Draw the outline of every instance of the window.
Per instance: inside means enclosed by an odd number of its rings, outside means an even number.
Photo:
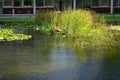
[[[45,0],[45,5],[48,6],[52,6],[53,1],[52,3],[53,0]]]
[[[32,6],[32,0],[24,0],[24,6]]]
[[[114,6],[118,6],[118,0],[113,0],[113,4]]]
[[[21,6],[21,0],[14,0],[14,6]]]
[[[54,1],[55,5],[54,3],[55,7],[55,11],[56,9],[58,12],[59,8],[59,0],[54,0],[55,2]]]
[[[76,0],[76,4],[77,8],[82,8],[83,6],[83,0]]]
[[[99,6],[99,0],[92,0],[92,6]]]
[[[64,5],[66,10],[72,8],[72,1],[70,0],[65,0],[64,3]]]
[[[101,6],[108,6],[108,0],[101,0]]]
[[[53,0],[36,0],[36,5],[39,6],[52,6],[53,4]]]
[[[4,6],[12,6],[12,0],[4,0]]]
[[[43,6],[43,0],[36,0],[36,6]]]
[[[90,8],[91,4],[91,0],[84,0],[84,7],[86,8]]]
[[[120,6],[120,0],[118,0],[118,6]]]

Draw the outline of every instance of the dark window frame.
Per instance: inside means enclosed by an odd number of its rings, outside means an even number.
[[[12,0],[10,2],[8,2],[8,0],[5,1],[5,0],[3,0],[3,5],[4,7],[12,7],[13,6],[13,3]],[[10,5],[8,5],[9,3],[12,3]],[[7,4],[7,5],[6,4]]]
[[[14,0],[14,6],[17,7],[21,7],[22,5],[22,1],[20,0]]]

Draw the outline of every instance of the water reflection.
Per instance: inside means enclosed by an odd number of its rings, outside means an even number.
[[[5,42],[1,42],[0,45],[0,78],[6,78],[11,80],[15,79],[15,80],[19,79],[24,80],[31,80],[29,79],[36,80],[118,80],[120,79],[119,74],[120,74],[119,70],[120,64],[119,59],[120,61],[119,53],[119,49],[116,49],[116,50],[112,52],[110,51],[105,51],[97,50],[99,51],[85,50],[87,51],[77,49],[75,50],[70,49],[69,46],[64,44],[66,42],[62,41],[59,41],[59,39],[54,39],[54,37],[52,36],[46,36],[40,35],[40,31],[36,31],[31,34],[35,35],[33,37],[33,39],[26,41],[19,41]],[[67,48],[65,47],[66,45],[67,47]]]

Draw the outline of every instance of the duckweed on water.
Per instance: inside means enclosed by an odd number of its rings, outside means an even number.
[[[13,30],[14,29],[4,29],[0,28],[0,41],[6,41],[19,40],[30,39],[31,37],[31,35],[19,34],[14,33]]]

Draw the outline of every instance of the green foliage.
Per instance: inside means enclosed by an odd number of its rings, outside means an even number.
[[[92,16],[89,14],[91,13],[83,10],[75,11],[70,11],[72,10],[64,12],[63,12],[60,17],[59,22],[61,23],[58,23],[59,27],[63,30],[65,31],[63,32],[66,32],[68,37],[71,36],[69,37],[73,37],[80,34],[82,32],[80,30],[85,27],[88,27],[93,26],[93,21],[94,23]]]
[[[65,35],[67,39],[73,41],[73,46],[80,48],[92,48],[92,47],[96,48],[97,46],[97,48],[104,47],[102,48],[110,47],[114,45],[114,35],[106,29],[106,25],[103,18],[102,19],[98,19],[97,15],[93,12],[82,10],[75,11],[69,10],[67,11],[65,11],[61,13],[43,13],[45,14],[41,13],[38,13],[35,19],[36,22],[41,22],[43,24],[47,24],[47,27],[43,29],[46,30],[46,28],[48,32],[52,31],[54,33],[58,32],[63,35]]]
[[[112,47],[113,45],[113,38],[114,38],[112,34],[108,32],[105,28],[97,28],[85,27],[87,28],[83,28],[82,27],[81,32],[78,36],[76,35],[78,37],[75,37],[74,42],[75,44],[74,45],[78,47],[84,48],[88,47],[86,48],[101,48]],[[79,43],[81,44],[78,44]]]
[[[0,28],[0,41],[7,41],[18,40],[22,40],[31,38],[31,36],[30,35],[20,34],[15,34],[13,31],[13,29],[4,29]]]
[[[115,33],[112,35],[114,35],[114,39],[117,43],[119,46],[120,42],[120,26],[112,26],[108,28],[111,33]]]

